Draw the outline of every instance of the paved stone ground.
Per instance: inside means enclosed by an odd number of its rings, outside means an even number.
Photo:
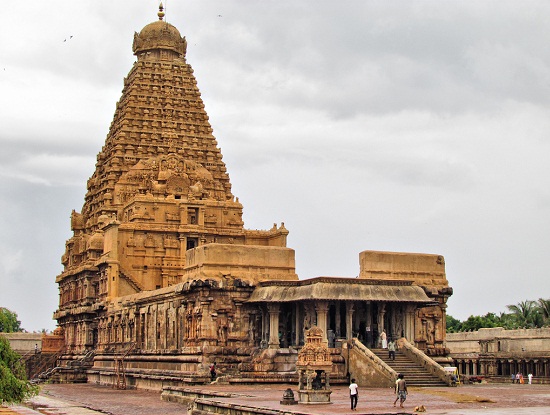
[[[231,398],[216,398],[216,400],[242,405],[273,409],[280,409],[290,413],[320,415],[359,414],[413,414],[415,406],[424,405],[427,410],[425,414],[453,415],[540,414],[550,414],[550,385],[511,385],[487,384],[465,385],[454,388],[409,388],[409,396],[403,409],[393,407],[394,394],[392,389],[360,389],[358,412],[352,412],[349,407],[349,394],[346,386],[334,386],[331,398],[332,403],[328,405],[283,405],[279,403],[286,388],[290,387],[296,394],[296,385],[257,385],[251,386],[216,385],[188,388],[203,391],[231,392],[239,395]],[[0,407],[0,415],[34,415],[38,414],[59,415],[95,415],[99,414],[122,415],[184,414],[187,410],[182,404],[160,401],[160,394],[141,390],[115,390],[108,387],[89,384],[59,385],[43,385],[40,395],[30,400],[29,407],[15,406],[4,408]]]

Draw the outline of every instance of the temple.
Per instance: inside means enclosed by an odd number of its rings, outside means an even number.
[[[296,363],[307,331],[315,326],[332,359],[330,382],[347,382],[351,372],[360,384],[392,385],[398,372],[377,355],[383,337],[397,341],[412,361],[434,367],[433,372],[443,382],[447,381],[439,363],[449,362],[445,340],[447,299],[452,293],[445,275],[445,261],[441,255],[366,251],[359,253],[359,269],[357,278],[328,277],[300,280],[295,271],[295,251],[287,246],[288,231],[282,223],[263,230],[246,230],[242,219],[243,207],[232,191],[229,175],[208,119],[192,68],[186,61],[187,41],[174,26],[163,20],[162,5],[158,19],[134,35],[133,50],[136,60],[126,78],[105,143],[97,157],[96,169],[88,181],[83,208],[71,214],[72,237],[68,240],[62,258],[63,272],[55,278],[59,288],[59,307],[53,315],[66,338],[61,360],[66,364],[87,363],[80,375],[90,382],[156,389],[163,385],[211,381],[207,368],[215,361],[220,382],[298,382]]]

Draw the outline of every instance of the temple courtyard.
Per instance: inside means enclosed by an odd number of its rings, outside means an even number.
[[[372,388],[360,388],[357,414],[415,414],[415,407],[422,405],[426,408],[425,414],[471,415],[478,414],[550,414],[550,390],[548,385],[484,384],[474,384],[455,387],[417,388],[409,388],[409,396],[403,409],[393,407],[394,394],[392,389]],[[34,398],[25,406],[0,407],[0,414],[55,414],[78,415],[104,414],[121,415],[181,414],[187,412],[187,405],[179,403],[161,400],[160,393],[141,390],[118,390],[108,387],[89,384],[50,384],[42,386],[40,395]],[[286,389],[291,388],[297,396],[296,385],[217,385],[213,384],[180,389],[210,396],[206,398],[197,398],[202,401],[215,401],[234,411],[242,413],[251,408],[262,408],[253,412],[265,415],[286,414],[350,414],[348,387],[344,386],[335,386],[332,390],[331,403],[323,405],[282,405],[280,402]]]

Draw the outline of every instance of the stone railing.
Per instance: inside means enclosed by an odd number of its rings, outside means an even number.
[[[144,291],[144,287],[137,281],[127,272],[121,267],[119,267],[119,276],[123,279],[137,292],[139,292]]]
[[[248,406],[229,403],[211,401],[211,400],[198,398],[190,405],[188,405],[188,414],[193,415],[215,414],[230,415],[288,415],[288,411]]]
[[[443,367],[410,343],[404,338],[400,338],[398,342],[399,351],[401,352],[411,360],[426,369],[430,373],[449,385],[451,385],[451,375],[444,370]]]
[[[215,414],[226,415],[289,415],[291,411],[272,409],[217,401],[216,398],[221,398],[238,397],[239,395],[231,393],[199,391],[195,391],[183,388],[171,387],[169,388],[164,388],[161,397],[162,400],[181,403],[187,406],[187,415],[194,415]]]
[[[342,352],[348,363],[348,371],[353,379],[354,377],[360,386],[377,387],[392,387],[397,379],[397,372],[388,365],[374,353],[355,338],[344,344]]]

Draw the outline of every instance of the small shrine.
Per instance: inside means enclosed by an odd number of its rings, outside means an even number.
[[[299,402],[307,404],[323,404],[330,403],[330,375],[332,368],[332,361],[328,346],[323,340],[323,330],[315,326],[306,331],[305,345],[298,354],[298,359],[296,365],[299,377]]]

